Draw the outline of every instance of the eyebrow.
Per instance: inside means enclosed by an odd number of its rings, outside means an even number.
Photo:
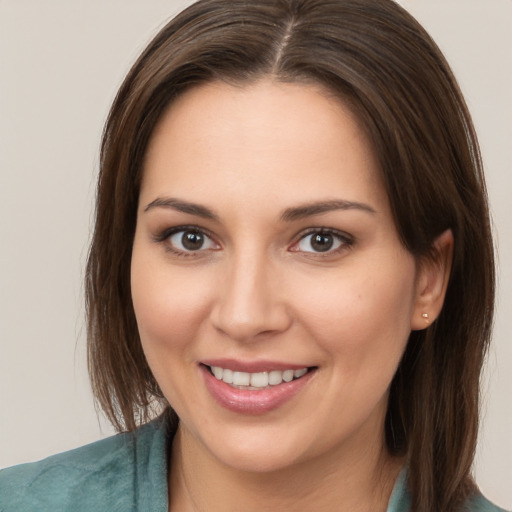
[[[339,210],[358,210],[372,214],[376,214],[376,211],[370,206],[364,203],[344,200],[332,200],[328,201],[314,202],[295,207],[291,207],[284,210],[280,217],[281,221],[286,222],[291,222],[312,216],[319,215],[329,212]],[[151,202],[145,207],[144,213],[156,207],[175,209],[174,210],[193,215],[210,220],[219,221],[218,215],[205,206],[194,203],[173,198],[157,198]]]
[[[206,207],[201,205],[173,198],[157,198],[151,202],[145,207],[144,212],[146,212],[154,208],[160,207],[173,209],[185,213],[197,216],[206,219],[218,221],[218,216],[213,211]]]
[[[370,206],[364,203],[344,200],[329,200],[331,201],[315,202],[306,204],[296,207],[288,208],[282,213],[281,218],[282,221],[289,222],[299,220],[304,218],[321,214],[337,210],[358,210],[372,214],[378,213]]]

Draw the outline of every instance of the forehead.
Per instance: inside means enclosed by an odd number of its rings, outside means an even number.
[[[192,194],[203,200],[213,189],[227,198],[230,190],[239,195],[277,197],[282,198],[284,193],[290,201],[309,201],[309,196],[350,195],[383,196],[383,188],[373,151],[363,129],[349,106],[318,85],[280,82],[262,80],[251,85],[235,86],[220,82],[209,83],[189,90],[172,103],[164,113],[153,134],[145,158],[141,196],[160,194]]]

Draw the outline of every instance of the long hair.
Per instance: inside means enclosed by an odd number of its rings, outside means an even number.
[[[277,81],[320,83],[349,104],[365,129],[378,159],[397,230],[404,246],[419,260],[430,257],[434,239],[447,228],[452,230],[455,242],[452,270],[444,306],[439,318],[426,330],[412,332],[403,358],[391,386],[385,436],[389,453],[405,455],[408,465],[408,481],[415,511],[454,512],[475,489],[470,476],[478,430],[480,373],[491,334],[494,300],[494,262],[485,184],[477,139],[464,99],[443,55],[424,29],[404,10],[391,0],[200,0],[167,24],[142,53],[123,83],[111,109],[103,135],[98,186],[95,230],[87,264],[86,289],[89,369],[96,400],[117,430],[131,430],[150,419],[155,410],[168,407],[144,357],[137,329],[130,291],[130,266],[143,159],[152,131],[166,107],[183,91],[200,84],[217,80],[245,84],[267,76]]]

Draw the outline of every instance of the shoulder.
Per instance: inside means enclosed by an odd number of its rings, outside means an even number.
[[[407,484],[407,470],[404,468],[397,479],[388,505],[387,512],[411,512],[411,496]],[[493,504],[489,501],[480,493],[476,493],[467,500],[460,512],[507,512],[507,511]]]
[[[141,510],[159,510],[157,503],[151,504],[146,500],[156,500],[160,503],[167,503],[166,466],[166,428],[163,420],[160,418],[130,433],[120,434],[34,463],[24,464],[0,471],[0,512],[26,512],[31,511],[46,512],[104,510],[118,511]]]
[[[489,501],[481,494],[477,494],[470,499],[466,505],[464,512],[507,512],[506,510],[499,507],[495,505]]]

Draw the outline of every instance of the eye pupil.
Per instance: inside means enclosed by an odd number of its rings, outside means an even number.
[[[194,250],[200,250],[204,243],[204,237],[201,233],[190,231],[185,231],[182,237],[182,244],[185,249],[193,251]]]
[[[313,236],[311,240],[311,245],[314,250],[318,252],[324,252],[329,250],[333,247],[334,241],[332,235],[318,233]]]

